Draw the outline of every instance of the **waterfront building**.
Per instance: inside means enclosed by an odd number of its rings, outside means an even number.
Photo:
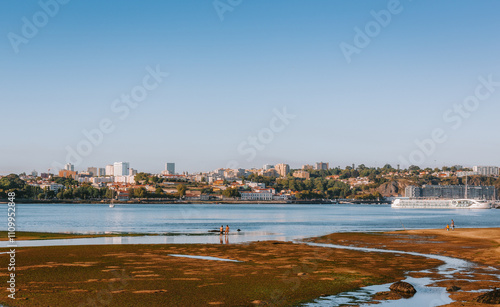
[[[116,195],[117,200],[122,201],[126,201],[130,200],[130,192],[127,190],[119,190],[117,193],[117,197]]]
[[[480,175],[487,176],[499,176],[499,167],[493,166],[474,166],[472,170]]]
[[[290,172],[290,168],[288,164],[279,163],[281,164],[275,164],[275,169],[278,174],[283,177],[286,177],[289,172]]]
[[[436,198],[457,199],[466,198],[466,185],[423,185],[422,187],[412,186],[407,186],[405,190],[405,197],[417,198],[421,197],[426,198]],[[497,198],[497,192],[495,186],[467,186],[467,198],[474,199],[489,199],[493,200]]]
[[[241,200],[257,201],[272,200],[273,200],[273,195],[275,194],[275,190],[271,188],[267,189],[256,189],[250,192],[240,192],[241,196]]]
[[[114,176],[128,176],[129,174],[130,165],[129,162],[115,162],[114,165]]]

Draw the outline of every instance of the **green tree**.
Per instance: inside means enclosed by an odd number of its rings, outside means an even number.
[[[324,186],[322,178],[316,178],[315,180],[314,178],[314,183],[315,189],[321,192],[325,191],[324,190]]]
[[[187,188],[186,187],[184,184],[180,184],[175,188],[177,188],[177,192],[179,197],[184,197],[186,193]]]
[[[147,173],[142,172],[138,172],[134,177],[134,181],[135,179],[136,184],[138,184],[142,182],[147,182],[149,177]]]
[[[63,199],[72,199],[74,194],[73,193],[73,189],[72,188],[64,190],[63,195]]]
[[[0,198],[7,198],[7,193],[13,191],[11,192],[16,192],[18,198],[23,196],[23,189],[25,186],[25,182],[19,178],[19,176],[15,174],[10,174],[0,179]]]
[[[204,188],[203,190],[202,188],[201,194],[211,194],[213,193],[213,189],[211,188]]]
[[[139,198],[146,198],[147,196],[147,190],[143,187],[138,187],[140,188],[133,189],[134,197]]]
[[[228,188],[222,192],[222,195],[226,197],[239,197],[241,196],[237,189],[235,188]]]
[[[104,197],[109,199],[113,199],[115,195],[114,190],[106,188],[105,192]]]
[[[407,169],[410,171],[416,171],[420,170],[420,167],[413,165],[412,165]]]

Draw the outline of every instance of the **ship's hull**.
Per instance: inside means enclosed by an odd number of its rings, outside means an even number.
[[[479,200],[467,199],[397,199],[393,201],[391,208],[414,209],[491,209],[491,202]]]

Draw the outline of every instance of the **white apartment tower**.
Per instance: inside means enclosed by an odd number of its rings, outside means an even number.
[[[128,162],[115,162],[113,166],[114,166],[113,168],[114,176],[127,176],[129,175],[130,163]]]
[[[106,165],[105,170],[105,175],[108,176],[114,176],[114,165],[110,164],[111,165]]]
[[[66,165],[65,163],[64,170],[73,171],[74,171],[74,165],[70,163],[67,163]]]

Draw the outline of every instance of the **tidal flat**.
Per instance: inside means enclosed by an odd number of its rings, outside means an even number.
[[[305,243],[274,241],[264,241],[239,244],[159,244],[24,247],[17,250],[16,280],[17,284],[16,300],[9,299],[5,290],[0,303],[9,306],[187,306],[213,305],[234,306],[291,306],[309,302],[321,296],[333,295],[366,286],[388,283],[404,279],[408,271],[418,271],[429,270],[429,275],[435,274],[431,271],[443,263],[438,260],[403,254],[397,256],[387,253],[367,252],[312,246]],[[448,232],[441,230],[418,230],[376,233],[337,233],[307,240],[312,242],[388,249],[414,251],[422,253],[441,254],[478,263],[476,281],[485,270],[499,269],[500,228],[486,229],[460,229]],[[491,288],[500,286],[500,280],[485,275],[481,282],[465,281],[465,277],[457,276],[438,282],[443,285],[456,284],[468,291],[453,292],[450,297],[456,301],[449,306],[480,306],[474,298]],[[185,255],[211,257],[206,259],[177,257],[171,255]],[[7,280],[8,272],[6,267],[0,269],[0,275]],[[226,259],[235,261],[218,261],[214,258]],[[1,256],[6,262],[8,254]]]

